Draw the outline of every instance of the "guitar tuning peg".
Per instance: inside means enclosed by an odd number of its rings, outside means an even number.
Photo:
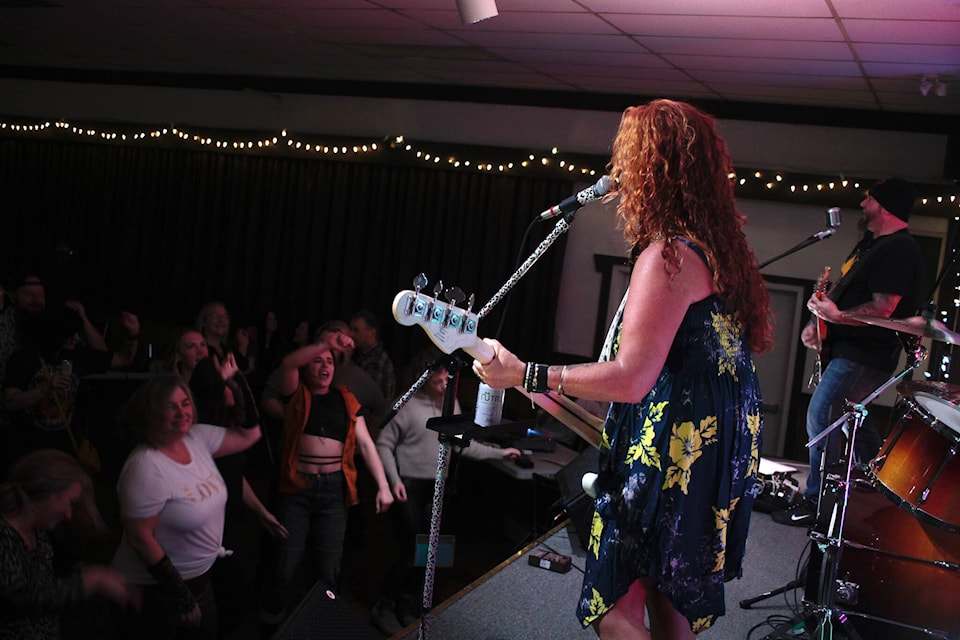
[[[465,295],[461,288],[455,286],[444,291],[444,296],[448,303],[448,306],[444,315],[443,322],[443,326],[459,330],[462,325],[463,317],[461,313],[458,309],[458,305],[465,299]]]
[[[408,298],[406,306],[406,314],[408,315],[413,314],[420,301],[420,291],[428,284],[428,280],[424,273],[421,273],[413,279],[414,294]]]
[[[428,280],[424,273],[420,273],[419,275],[414,278],[413,283],[416,295],[419,295],[420,290],[427,286]]]
[[[466,297],[462,289],[456,286],[449,289],[445,290],[444,295],[446,300],[453,306],[457,306],[464,301]]]
[[[434,297],[435,301],[443,291],[443,284],[441,279],[435,286],[433,290]]]
[[[474,293],[471,293],[467,300],[466,312],[468,315],[471,311],[475,303],[475,297]]]

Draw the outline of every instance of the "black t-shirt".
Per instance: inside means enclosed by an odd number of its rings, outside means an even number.
[[[838,296],[830,295],[841,311],[869,302],[875,293],[900,295],[902,299],[890,317],[903,318],[917,315],[923,302],[924,266],[919,246],[905,229],[891,234],[874,239],[870,234],[857,244],[847,260],[855,256],[864,262],[862,266],[853,265],[849,283],[842,276],[843,287]],[[829,324],[825,344],[831,358],[842,357],[878,369],[891,371],[896,368],[902,346],[895,331],[882,327]]]

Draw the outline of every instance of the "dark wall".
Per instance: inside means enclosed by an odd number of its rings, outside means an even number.
[[[74,142],[0,139],[0,188],[4,194],[0,274],[4,277],[30,265],[39,265],[51,298],[77,297],[93,316],[108,317],[123,308],[137,312],[145,322],[169,327],[192,324],[201,305],[208,300],[224,300],[236,324],[258,324],[265,308],[275,308],[287,330],[304,317],[315,322],[346,317],[360,307],[370,308],[381,317],[385,342],[400,363],[424,341],[418,329],[397,326],[390,314],[392,299],[422,271],[431,279],[430,288],[440,279],[476,295],[478,310],[513,272],[518,254],[526,256],[552,228],[550,222],[537,227],[522,252],[519,243],[535,214],[571,193],[570,181],[473,172],[450,171],[372,162],[362,163]],[[564,244],[562,238],[514,289],[503,339],[528,357],[542,357],[551,351],[556,296],[559,286]],[[498,307],[481,327],[480,335],[492,335],[499,320]]]

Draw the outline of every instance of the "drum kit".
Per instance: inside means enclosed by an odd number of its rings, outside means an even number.
[[[840,637],[855,640],[960,640],[960,455],[960,386],[941,382],[902,380],[926,357],[922,346],[918,346],[908,367],[863,400],[807,445],[811,446],[842,425],[849,437],[842,462],[825,467],[816,523],[809,534],[814,544],[808,564],[803,612],[765,638],[787,637],[802,621],[813,638],[832,639],[835,625]],[[896,422],[877,454],[864,468],[852,465],[853,443],[866,412],[864,407],[895,382],[900,399],[894,415]],[[930,317],[895,319],[847,313],[852,320],[950,344],[960,344],[960,335]]]

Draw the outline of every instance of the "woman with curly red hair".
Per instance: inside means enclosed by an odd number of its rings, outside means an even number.
[[[618,187],[608,198],[619,196],[618,211],[633,263],[630,285],[608,334],[600,362],[562,366],[524,363],[495,340],[487,341],[496,352],[492,362],[474,362],[474,370],[484,382],[499,389],[521,385],[533,393],[553,389],[579,398],[612,402],[604,428],[583,590],[577,612],[584,626],[594,624],[601,638],[692,638],[725,612],[724,583],[740,575],[759,462],[762,421],[760,389],[750,353],[768,350],[773,343],[768,294],[742,228],[745,221],[734,202],[732,161],[713,119],[687,103],[659,100],[624,111],[608,168]]]

